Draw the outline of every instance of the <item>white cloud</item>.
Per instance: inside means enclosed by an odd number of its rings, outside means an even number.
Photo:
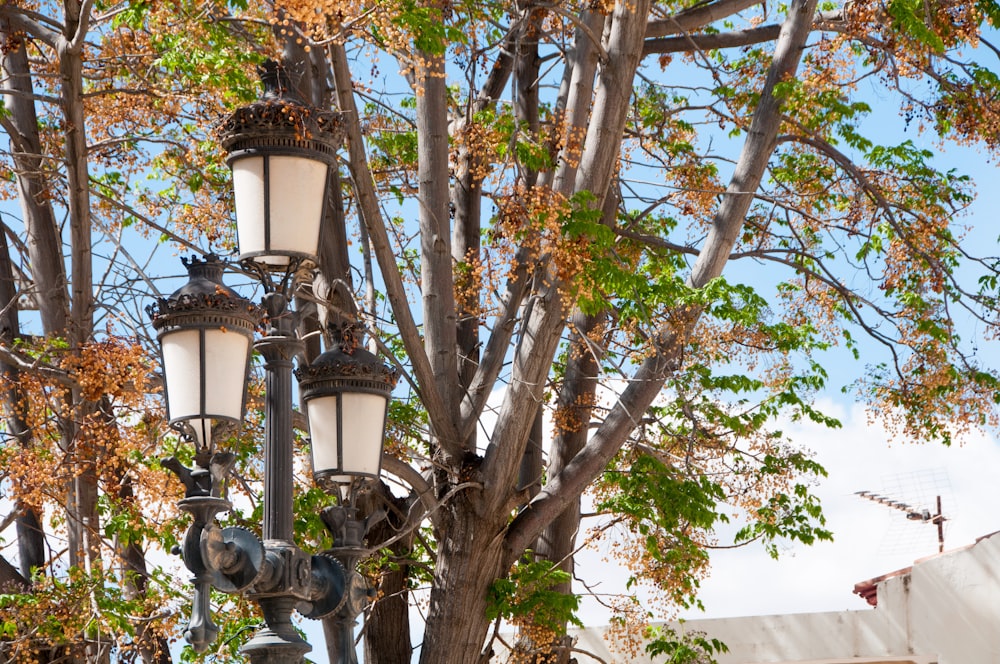
[[[785,549],[779,560],[772,560],[759,546],[715,553],[711,577],[704,582],[702,596],[707,611],[690,613],[687,617],[716,617],[865,608],[864,600],[851,593],[855,583],[911,565],[914,560],[937,553],[937,531],[932,524],[908,521],[902,512],[859,498],[854,492],[867,489],[923,508],[918,493],[943,495],[943,512],[948,519],[944,547],[950,549],[970,544],[978,537],[1000,529],[1000,518],[992,508],[1000,493],[996,476],[1000,466],[1000,444],[985,435],[972,436],[964,445],[947,448],[939,445],[890,441],[881,426],[869,425],[862,405],[820,404],[843,421],[843,429],[833,430],[809,423],[793,423],[784,430],[797,443],[813,450],[830,475],[814,489],[821,498],[835,541],[807,546],[796,544]],[[933,504],[933,495],[925,499]]]

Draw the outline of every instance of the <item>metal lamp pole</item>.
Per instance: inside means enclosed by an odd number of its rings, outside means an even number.
[[[265,385],[264,489],[262,535],[270,574],[259,578],[250,595],[260,606],[265,618],[265,626],[241,649],[253,663],[297,664],[311,648],[299,635],[292,624],[291,617],[298,603],[311,599],[310,579],[311,573],[310,558],[294,544],[293,527],[292,373],[294,357],[302,350],[302,343],[293,335],[286,297],[282,293],[268,293],[264,303],[271,325],[256,347],[264,359]]]

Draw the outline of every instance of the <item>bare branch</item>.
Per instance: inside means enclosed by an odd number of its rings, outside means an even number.
[[[38,358],[33,358],[11,348],[4,344],[0,344],[0,359],[21,371],[28,371],[48,378],[68,388],[79,388],[79,384],[65,371],[44,362]]]
[[[62,38],[62,26],[43,15],[33,11],[20,8],[10,3],[1,3],[0,8],[0,20],[6,21],[11,27],[45,43],[50,46],[56,47]]]
[[[707,2],[681,11],[667,18],[651,21],[647,24],[646,33],[646,38],[656,38],[696,31],[710,24],[733,15],[755,5],[762,4],[762,0],[719,0],[715,2]]]
[[[387,297],[394,313],[402,341],[413,367],[413,372],[420,386],[420,398],[436,428],[435,434],[446,440],[458,440],[457,432],[442,394],[438,387],[418,329],[409,306],[406,292],[398,271],[394,254],[380,210],[372,176],[364,150],[364,140],[359,122],[347,122],[349,163],[361,216],[366,226],[381,272]],[[328,47],[336,81],[339,106],[350,117],[359,118],[353,94],[349,64],[343,43],[332,43]]]
[[[9,96],[16,96],[34,101],[52,104],[56,104],[60,101],[58,98],[44,95],[34,94],[29,94],[19,90],[8,88],[0,88],[0,95]]]
[[[774,41],[779,35],[781,26],[776,23],[748,29],[721,33],[712,33],[686,34],[679,36],[647,39],[643,46],[643,55],[661,54],[712,50],[717,49],[735,48]],[[842,31],[842,13],[838,11],[818,13],[814,28],[819,30]]]
[[[690,35],[646,40],[643,45],[643,55],[660,54],[730,48],[773,41],[779,36],[781,25],[773,24],[750,29],[723,33]]]

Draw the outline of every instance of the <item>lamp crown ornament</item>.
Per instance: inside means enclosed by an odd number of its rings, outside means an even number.
[[[397,383],[399,377],[396,369],[385,363],[358,343],[356,324],[345,324],[341,326],[328,326],[332,339],[328,350],[321,354],[311,364],[297,368],[295,372],[304,390],[309,388],[313,380],[331,379],[336,380],[363,379],[372,381],[372,388],[380,391],[385,390],[387,398]]]
[[[228,160],[238,159],[245,150],[258,151],[262,149],[299,151],[306,150],[330,164],[336,163],[336,152],[343,140],[345,129],[341,112],[308,107],[294,91],[290,73],[287,68],[269,59],[257,69],[265,89],[262,96],[255,102],[237,109],[219,124],[217,131],[222,146],[229,155]]]
[[[207,254],[202,260],[195,256],[181,259],[187,269],[189,280],[167,298],[160,298],[146,308],[154,329],[162,335],[194,315],[210,315],[212,321],[231,329],[245,330],[250,334],[262,319],[263,310],[223,283],[222,278],[225,265],[217,255]]]
[[[217,131],[233,175],[234,204],[241,263],[263,274],[273,271],[282,272],[289,278],[301,267],[315,262],[318,251],[319,230],[329,205],[331,173],[338,165],[336,153],[346,132],[340,112],[306,106],[294,93],[287,70],[273,61],[260,68],[266,91],[258,101],[238,109],[220,123]]]
[[[245,399],[245,383],[253,334],[262,319],[263,310],[224,284],[222,280],[224,265],[216,255],[209,254],[202,259],[195,257],[183,260],[188,272],[188,281],[168,297],[158,299],[147,308],[160,345],[167,407],[171,425],[188,439],[196,442],[199,452],[211,453],[214,443],[213,428],[241,421]]]

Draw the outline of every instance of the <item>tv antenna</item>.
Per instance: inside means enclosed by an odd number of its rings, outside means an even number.
[[[905,513],[908,520],[934,524],[937,528],[938,548],[939,553],[944,551],[944,523],[947,519],[942,512],[942,499],[940,493],[936,497],[936,510],[933,514],[928,508],[918,508],[901,501],[894,500],[890,498],[867,490],[855,492],[855,494],[862,498],[891,508]]]

